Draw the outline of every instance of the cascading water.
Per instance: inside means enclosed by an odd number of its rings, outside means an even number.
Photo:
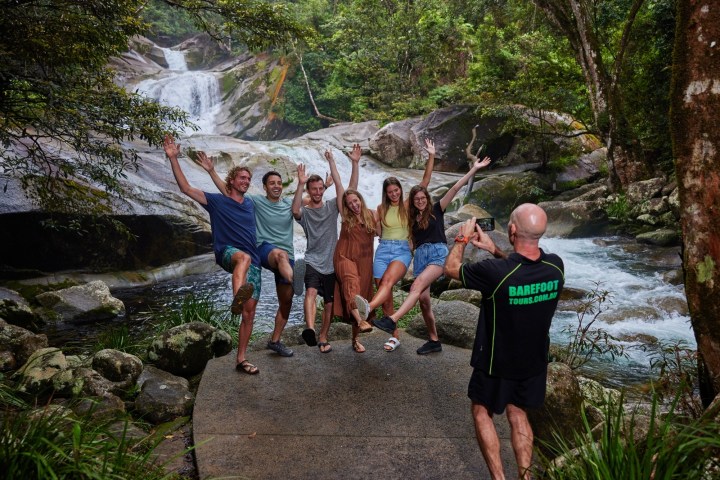
[[[184,52],[164,48],[165,58],[169,68],[165,73],[158,78],[145,80],[137,84],[135,88],[140,93],[152,98],[165,105],[177,107],[182,109],[190,114],[190,119],[198,128],[197,132],[209,134],[213,133],[215,128],[215,119],[220,107],[220,94],[218,80],[214,73],[199,71],[188,71]],[[188,129],[186,133],[192,133],[193,129]]]

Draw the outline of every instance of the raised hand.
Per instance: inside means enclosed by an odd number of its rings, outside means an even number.
[[[208,157],[205,152],[201,151],[197,151],[197,159],[201,167],[209,173],[214,170],[214,163],[211,157]]]
[[[357,143],[355,143],[352,148],[351,152],[348,155],[352,162],[358,162],[360,159],[362,153],[360,145]]]
[[[430,155],[434,156],[436,152],[434,142],[426,137],[425,142],[425,149],[428,153]]]
[[[331,151],[330,150],[326,150],[324,153],[324,155],[325,159],[329,162],[334,162],[334,157]]]
[[[491,163],[491,161],[490,157],[486,156],[481,161],[478,157],[475,161],[472,167],[474,170],[478,170],[487,166]]]
[[[169,158],[177,158],[180,153],[180,145],[176,144],[174,138],[169,134],[164,137],[163,147],[166,154]]]
[[[306,173],[304,164],[300,163],[297,166],[298,184],[300,185],[304,185],[306,184],[309,177]]]

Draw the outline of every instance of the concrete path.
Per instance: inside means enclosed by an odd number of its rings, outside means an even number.
[[[283,359],[267,349],[249,352],[248,359],[260,368],[260,374],[253,376],[235,371],[235,352],[209,362],[199,385],[193,416],[193,432],[199,478],[284,479],[356,479],[372,477],[394,479],[467,479],[490,478],[476,442],[466,390],[470,373],[469,350],[444,345],[442,353],[420,356],[414,352],[424,341],[407,335],[401,337],[402,345],[394,352],[386,353],[381,345],[389,336],[377,330],[360,338],[368,351],[362,354],[354,353],[348,340],[332,341],[332,353],[322,354],[317,347],[293,346],[295,356]],[[505,416],[495,416],[507,475],[513,477],[516,470]]]

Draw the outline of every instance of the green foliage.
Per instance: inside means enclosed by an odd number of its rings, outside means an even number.
[[[625,194],[615,194],[610,200],[605,209],[607,215],[610,220],[623,224],[629,222],[631,206],[629,203]]]
[[[139,355],[143,353],[147,350],[147,342],[137,341],[133,339],[127,326],[123,324],[117,327],[112,328],[99,334],[92,351],[97,352],[104,349],[112,349],[135,355]]]
[[[602,290],[599,282],[577,308],[577,325],[570,325],[561,330],[570,336],[570,340],[568,344],[562,347],[556,352],[558,361],[565,363],[573,370],[580,368],[589,362],[593,357],[609,355],[613,359],[618,356],[627,356],[624,347],[620,345],[617,339],[604,330],[592,326],[603,312],[603,304],[611,299],[610,291]]]
[[[543,473],[542,477],[550,480],[589,479],[607,480],[622,479],[633,480],[660,479],[704,479],[716,477],[719,466],[717,454],[720,449],[720,437],[717,423],[709,416],[687,423],[671,411],[666,417],[661,419],[657,402],[653,403],[647,428],[634,414],[626,414],[622,401],[615,405],[606,405],[605,418],[597,434],[585,420],[586,430],[572,439],[555,438],[561,446],[552,452],[559,460],[546,457],[542,458]]]
[[[172,308],[169,311],[156,326],[156,331],[159,333],[179,325],[192,322],[200,322],[207,323],[215,327],[228,333],[236,344],[238,337],[238,321],[227,311],[218,309],[211,297],[207,296],[197,296],[191,293],[185,296],[178,308]]]
[[[0,0],[0,124],[0,164],[4,173],[20,179],[28,196],[47,211],[99,215],[108,212],[111,197],[122,198],[123,188],[120,181],[127,171],[138,167],[139,153],[125,146],[130,141],[140,140],[154,147],[160,146],[165,133],[176,134],[189,124],[187,114],[177,109],[165,107],[116,85],[107,61],[127,50],[130,36],[145,33],[148,27],[137,14],[146,5],[144,0],[91,1],[31,0],[22,2]],[[306,30],[286,17],[287,9],[283,4],[240,0],[182,0],[166,4],[186,12],[198,28],[223,41],[242,41],[253,47],[269,46],[285,40],[287,34],[302,38]]]
[[[0,478],[75,479],[119,479],[134,478],[157,479],[166,478],[161,465],[155,465],[151,449],[138,449],[138,443],[130,440],[123,430],[119,431],[108,422],[95,421],[89,416],[76,419],[73,415],[54,411],[50,406],[44,410],[7,412],[3,416],[0,435]]]
[[[657,378],[653,385],[658,398],[662,401],[675,400],[679,412],[692,418],[699,418],[702,414],[704,409],[697,393],[698,383],[698,351],[692,348],[682,341],[662,343],[643,348],[650,351],[650,369],[657,374]]]

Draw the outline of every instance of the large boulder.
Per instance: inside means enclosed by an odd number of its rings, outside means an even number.
[[[481,307],[482,296],[481,292],[477,290],[467,289],[462,288],[460,289],[445,290],[439,295],[439,299],[443,301],[461,301],[472,304],[479,308]]]
[[[92,360],[92,367],[104,377],[114,382],[129,382],[134,383],[142,372],[143,368],[143,363],[137,356],[116,350],[112,349],[105,349],[96,353]]]
[[[19,326],[11,325],[0,319],[0,350],[11,354],[13,358],[13,368],[19,367],[25,364],[32,354],[36,351],[48,347],[48,341],[47,336],[43,334],[35,334]]]
[[[176,376],[152,366],[146,366],[139,378],[137,383],[141,390],[135,401],[135,409],[144,419],[156,424],[169,421],[177,417],[190,415],[195,398],[189,389],[189,382],[184,378]]]
[[[18,293],[12,290],[0,286],[0,318],[11,324],[26,328],[31,328],[36,330],[39,319],[32,310],[26,300]]]
[[[108,287],[104,282],[97,280],[83,285],[70,287],[65,289],[43,293],[36,297],[37,301],[44,307],[53,310],[65,321],[74,322],[100,320],[113,318],[125,313],[125,307],[123,302],[112,296]]]
[[[636,236],[636,241],[639,243],[649,244],[659,246],[672,246],[680,244],[680,235],[677,230],[666,228],[640,234]]]
[[[98,372],[90,368],[82,366],[64,369],[53,376],[52,381],[53,389],[57,395],[70,397],[91,396],[102,397],[109,394],[121,394],[129,388],[131,384],[121,384],[113,382],[104,377]]]
[[[469,303],[461,301],[439,301],[432,304],[433,311],[437,320],[436,325],[439,338],[444,343],[468,349],[472,348],[475,336],[479,312],[479,308]],[[427,329],[422,315],[418,314],[411,321],[406,330],[411,335],[422,338],[427,338]]]
[[[19,380],[17,389],[21,392],[36,395],[48,393],[53,389],[53,377],[60,372],[68,368],[64,354],[60,349],[50,347],[37,350],[30,357],[23,367],[18,370],[15,375]]]
[[[561,237],[572,238],[592,236],[603,233],[609,224],[602,199],[592,201],[575,201],[563,202],[557,201],[543,202],[538,205],[545,210],[548,217],[546,236],[551,237]]]
[[[232,339],[227,333],[208,324],[200,322],[192,322],[171,328],[153,341],[148,351],[148,359],[159,368],[166,371],[177,375],[190,376],[201,372],[209,360],[217,356],[224,356],[232,350]]]
[[[515,207],[523,203],[536,203],[543,199],[546,192],[551,190],[552,186],[551,179],[530,171],[525,172],[511,173],[487,176],[476,181],[472,191],[468,196],[466,202],[479,206],[488,212],[502,224],[506,222]]]
[[[409,166],[413,160],[413,144],[414,134],[412,130],[413,126],[420,122],[420,118],[413,118],[389,123],[375,133],[369,140],[369,146],[371,154],[383,162],[395,168],[404,168]]]
[[[568,365],[552,361],[548,366],[546,396],[544,404],[541,408],[528,411],[528,416],[538,445],[543,449],[556,445],[556,435],[571,443],[576,433],[583,431],[584,427],[581,414],[583,401],[583,397],[578,380]]]
[[[607,149],[603,147],[584,154],[580,155],[575,163],[567,167],[556,177],[557,186],[560,190],[567,185],[576,185],[582,182],[592,182],[600,176],[602,169],[606,162],[607,156]]]

